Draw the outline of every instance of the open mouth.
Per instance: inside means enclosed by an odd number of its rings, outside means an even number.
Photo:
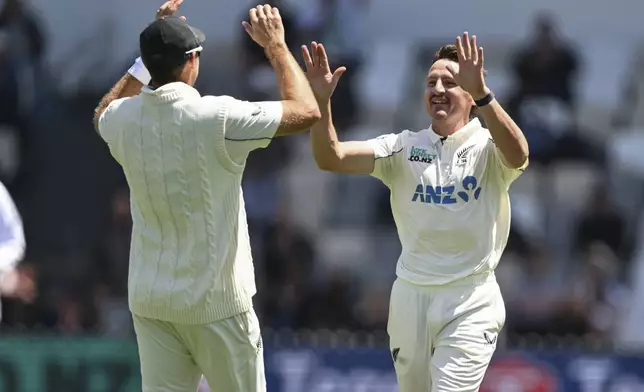
[[[449,99],[448,99],[444,97],[434,97],[428,101],[433,105],[440,106],[442,107],[449,106]]]
[[[429,101],[434,105],[447,105],[449,104],[449,100],[447,98],[443,97],[434,97]]]

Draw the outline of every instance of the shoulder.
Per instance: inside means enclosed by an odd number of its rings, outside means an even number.
[[[7,189],[3,183],[1,181],[0,184],[0,199],[4,200],[5,199],[11,199],[11,197]]]
[[[401,134],[401,140],[404,144],[409,146],[413,145],[417,145],[420,143],[424,143],[429,144],[429,129],[425,129],[417,131],[404,130]]]
[[[98,119],[98,126],[99,134],[106,140],[111,139],[111,136],[121,128],[120,124],[130,118],[140,106],[141,98],[137,96],[117,99],[111,102],[100,115]]]
[[[117,121],[128,118],[132,113],[139,111],[141,104],[141,96],[134,96],[132,97],[126,97],[117,99],[111,102],[101,116],[103,121]]]
[[[258,103],[254,103],[237,99],[231,96],[224,95],[220,96],[215,96],[207,95],[200,98],[196,103],[204,112],[219,115],[223,115],[227,117],[232,117],[247,116],[253,113],[253,109],[256,108],[261,112],[262,106]]]
[[[471,143],[481,147],[489,146],[494,145],[494,141],[489,130],[486,128],[482,127],[474,133],[471,137]]]
[[[201,109],[205,111],[214,112],[223,108],[227,108],[235,104],[237,100],[232,97],[228,96],[219,96],[205,95],[196,99],[187,101],[186,105]]]
[[[0,209],[3,215],[15,210],[15,205],[13,200],[9,192],[2,182],[0,182]]]
[[[120,98],[110,102],[103,114],[104,115],[109,114],[111,118],[116,118],[120,115],[124,114],[128,109],[132,107],[135,102],[140,99],[137,95],[134,97],[128,97]]]
[[[416,132],[412,132],[408,130],[404,130],[398,133],[384,134],[369,140],[371,142],[377,144],[383,144],[402,147],[407,143],[408,143],[416,137]]]
[[[374,149],[376,159],[377,158],[386,158],[395,155],[404,150],[409,138],[412,133],[408,130],[404,130],[401,132],[381,135],[367,141]]]
[[[206,123],[216,122],[218,120],[225,119],[228,114],[236,104],[237,100],[229,96],[219,96],[206,95],[193,99],[181,101],[182,111],[195,121]]]

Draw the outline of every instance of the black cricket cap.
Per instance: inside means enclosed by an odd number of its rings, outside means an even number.
[[[182,19],[178,17],[171,16],[158,19],[153,22],[144,29],[140,35],[140,49],[142,60],[147,67],[173,67],[182,65],[191,53],[195,52],[199,52],[203,49],[202,45],[205,41],[205,35],[199,30],[189,25]]]

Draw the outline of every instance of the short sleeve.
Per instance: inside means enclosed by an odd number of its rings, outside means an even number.
[[[116,141],[118,137],[118,132],[120,132],[121,127],[115,125],[115,114],[122,103],[123,103],[124,99],[121,99],[112,101],[99,117],[98,124],[98,130],[99,134],[103,139],[106,143],[110,144]]]
[[[273,102],[250,102],[231,99],[228,110],[225,127],[225,141],[227,150],[230,158],[239,163],[244,160],[251,151],[258,149],[267,147],[270,143],[280,125],[283,111],[282,103],[277,101]]]
[[[494,168],[498,171],[500,179],[507,188],[524,172],[528,165],[529,162],[526,158],[526,162],[519,168],[511,168],[505,163],[505,159],[491,137],[488,142],[488,153],[494,163]]]
[[[400,153],[404,149],[402,133],[400,134],[393,134],[383,135],[374,139],[367,140],[374,150],[374,170],[371,175],[379,179],[388,185],[395,169],[396,163],[399,158]]]

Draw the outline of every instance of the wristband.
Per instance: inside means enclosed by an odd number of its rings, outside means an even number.
[[[478,100],[476,100],[474,101],[476,106],[478,107],[482,107],[487,105],[492,102],[495,98],[494,94],[490,91],[486,96]]]
[[[144,86],[149,84],[151,80],[151,76],[147,69],[143,63],[141,57],[138,57],[128,71],[128,73],[141,82]]]

